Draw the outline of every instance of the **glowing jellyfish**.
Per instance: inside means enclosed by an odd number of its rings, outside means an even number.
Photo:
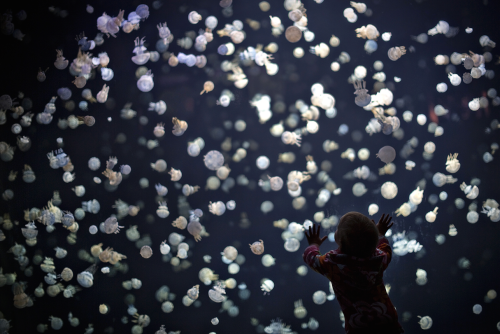
[[[387,164],[393,161],[395,161],[394,160],[396,156],[396,152],[394,148],[390,146],[383,146],[376,155],[376,157],[380,158],[381,160],[382,161]]]
[[[165,255],[169,253],[170,251],[170,247],[166,242],[166,240],[162,242],[160,246],[160,250],[161,254]]]
[[[219,151],[213,150],[207,153],[204,157],[204,162],[206,167],[211,170],[216,170],[223,166],[224,162],[224,158],[222,154]]]
[[[388,56],[390,60],[395,61],[397,60],[402,56],[406,54],[406,50],[404,46],[399,46],[401,47],[393,47],[388,50]]]
[[[377,213],[379,210],[379,208],[377,204],[370,204],[370,207],[369,205],[368,211],[369,215],[373,215]]]
[[[433,211],[429,211],[425,216],[426,221],[430,223],[433,223],[436,219],[438,208],[439,207],[435,207]]]
[[[478,197],[479,191],[478,187],[475,184],[474,186],[470,185],[466,185],[464,181],[460,186],[460,189],[465,193],[467,198],[470,199],[474,199]]]
[[[410,194],[409,199],[410,203],[414,205],[418,205],[422,202],[424,190],[420,190],[420,187],[418,187]]]
[[[264,170],[268,168],[270,164],[270,159],[265,156],[261,156],[257,158],[256,163],[257,167],[262,170]]]
[[[433,319],[428,316],[421,317],[419,316],[420,319],[419,322],[418,322],[422,329],[426,330],[431,328],[431,327],[433,323]]]
[[[297,26],[293,25],[287,28],[285,32],[285,37],[289,42],[294,43],[298,42],[302,37],[302,32]]]
[[[277,176],[273,177],[269,177],[270,186],[273,191],[278,191],[282,189],[283,185],[283,179]]]
[[[253,253],[257,255],[261,255],[264,251],[264,243],[260,238],[260,240],[253,243],[254,244],[249,244],[250,248],[252,252]]]
[[[363,195],[367,192],[367,190],[365,186],[362,182],[359,182],[354,184],[352,190],[353,194],[357,197],[359,197]]]
[[[289,252],[293,252],[297,251],[300,247],[300,241],[295,238],[289,238],[285,241],[284,248]]]
[[[213,288],[214,289],[210,289],[208,293],[210,299],[215,302],[218,303],[222,302],[226,300],[224,286],[222,282],[217,283]]]
[[[389,182],[385,182],[381,187],[381,193],[383,197],[387,199],[391,199],[395,198],[398,192],[398,189],[396,184],[392,182],[388,181]]]
[[[367,82],[358,80],[353,82],[353,83],[355,90],[354,94],[356,95],[355,102],[357,106],[364,107],[371,103],[371,96],[366,88],[366,83]]]
[[[221,254],[224,255],[225,258],[231,261],[234,261],[238,255],[238,251],[232,246],[227,246]]]
[[[271,267],[269,266],[275,265],[275,258],[274,258],[269,254],[265,254],[262,258],[261,260],[262,264],[266,267]]]
[[[323,291],[319,290],[314,293],[312,299],[313,297],[313,302],[318,305],[321,305],[325,303],[327,299],[327,294]]]
[[[140,251],[140,255],[144,258],[147,259],[151,257],[153,252],[151,248],[151,247],[150,247],[146,245],[142,247]]]
[[[221,201],[219,201],[214,203],[210,202],[209,207],[209,212],[219,216],[223,214],[225,212],[226,208],[225,204]]]
[[[261,290],[264,291],[264,295],[269,294],[273,290],[274,286],[274,282],[271,280],[267,279],[262,283],[261,288]]]

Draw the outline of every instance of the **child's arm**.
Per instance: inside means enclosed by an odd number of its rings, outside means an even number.
[[[319,234],[320,232],[320,227],[318,223],[317,228],[315,224],[309,228],[309,234],[305,231],[305,235],[309,244],[309,245],[304,252],[303,258],[307,265],[312,269],[322,275],[328,276],[327,268],[324,264],[325,259],[325,255],[321,255],[319,251],[319,246],[326,240],[327,236],[320,238]]]
[[[385,235],[389,228],[393,226],[394,222],[391,222],[392,217],[388,215],[383,214],[379,221],[376,225],[379,232],[379,242],[377,248],[386,254],[386,256],[383,262],[383,270],[385,270],[391,261],[392,257],[392,250],[387,239],[386,240]]]

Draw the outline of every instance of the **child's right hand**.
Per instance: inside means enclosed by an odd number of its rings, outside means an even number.
[[[385,235],[389,228],[390,228],[393,226],[394,222],[391,222],[392,217],[387,214],[382,214],[382,216],[379,221],[376,225],[377,228],[380,236],[385,236]],[[372,220],[374,224],[376,223]]]

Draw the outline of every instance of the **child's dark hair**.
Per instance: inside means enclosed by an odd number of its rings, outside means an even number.
[[[349,212],[341,217],[336,234],[338,234],[337,239],[340,243],[340,247],[343,253],[359,257],[369,257],[375,250],[378,243],[379,232],[375,224],[366,216],[358,212]]]

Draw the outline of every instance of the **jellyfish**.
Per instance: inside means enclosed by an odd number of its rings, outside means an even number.
[[[140,78],[137,82],[137,88],[143,92],[148,92],[152,90],[154,86],[153,77],[153,73],[152,75],[151,70],[148,70],[148,72],[140,77]]]
[[[411,207],[409,203],[405,203],[401,205],[395,212],[398,217],[401,215],[402,215],[405,217],[409,216],[411,212]]]
[[[474,186],[470,185],[466,185],[464,181],[460,186],[460,189],[465,193],[467,198],[472,200],[478,197],[479,191],[478,187],[475,184]],[[454,179],[455,181],[457,180],[455,179]]]
[[[396,155],[395,149],[393,147],[389,146],[383,146],[376,155],[376,157],[380,158],[383,162],[387,164],[391,163],[395,159]]]
[[[431,317],[427,316],[422,317],[418,316],[420,319],[418,322],[422,329],[426,330],[432,327],[433,321]]]
[[[69,62],[69,61],[64,58],[62,50],[56,50],[57,54],[57,57],[55,62],[54,65],[57,69],[63,70],[68,66]]]
[[[438,34],[444,34],[448,33],[449,29],[450,29],[449,24],[445,21],[440,20],[438,23],[435,27],[429,30],[428,31],[428,35],[432,35],[431,36]]]
[[[259,255],[263,254],[264,250],[264,243],[261,238],[260,240],[253,243],[254,244],[249,244],[251,250],[253,254]]]
[[[193,235],[194,238],[196,242],[200,241],[202,239],[201,237],[201,233],[203,229],[203,228],[199,221],[197,220],[191,220],[187,226],[187,229],[190,234]]]
[[[368,210],[369,215],[371,216],[375,214],[379,211],[379,209],[378,205],[373,203],[374,204],[370,204]]]
[[[268,279],[264,281],[261,286],[261,290],[264,291],[264,295],[269,294],[273,290],[274,286],[274,282]]]
[[[451,152],[447,158],[446,165],[446,170],[451,173],[456,173],[460,168],[460,163],[457,158],[459,153],[451,154]]]
[[[108,234],[115,234],[119,233],[120,229],[120,228],[124,228],[124,226],[119,226],[116,217],[112,217],[114,216],[107,218],[105,222],[104,223],[104,232]]]
[[[107,101],[109,89],[109,85],[108,87],[106,84],[104,84],[103,89],[97,94],[96,99],[99,103],[104,103]]]
[[[146,47],[144,47],[145,37],[139,40],[138,36],[134,41],[135,43],[135,47],[133,51],[136,55],[131,58],[134,63],[138,65],[142,65],[146,63],[150,58],[150,53],[145,51],[147,51]]]
[[[166,202],[159,202],[159,207],[156,211],[157,215],[161,218],[164,218],[168,217],[170,213],[169,214],[168,208]]]
[[[211,81],[206,81],[204,84],[203,89],[200,93],[201,96],[203,93],[207,93],[211,92],[214,88],[214,83]]]
[[[175,117],[173,117],[172,120],[172,122],[174,125],[172,132],[175,136],[181,136],[187,130],[188,126],[187,122],[179,120]]]
[[[215,302],[218,303],[222,302],[226,300],[225,293],[224,284],[221,280],[211,289],[209,290],[208,294],[210,299]]]
[[[448,183],[454,183],[458,180],[449,175],[445,175],[441,173],[437,172],[438,173],[435,173],[432,179],[433,183],[438,187],[441,187]]]
[[[79,284],[83,287],[88,288],[92,286],[94,277],[93,276],[97,269],[97,265],[93,264],[84,271],[78,274],[77,276],[77,280]]]
[[[406,50],[404,46],[399,46],[401,47],[393,47],[388,50],[388,56],[390,60],[394,61],[398,60],[401,56],[406,54]]]
[[[225,204],[221,201],[219,201],[214,203],[210,202],[209,203],[209,212],[210,212],[216,215],[220,216],[225,212],[226,208]]]
[[[149,103],[149,107],[148,110],[150,111],[154,111],[159,115],[163,115],[167,109],[167,107],[166,103],[162,100],[161,100],[157,102],[156,103],[152,102]]]
[[[425,216],[426,221],[430,223],[433,223],[436,219],[438,208],[439,207],[435,207],[433,211],[429,211]]]
[[[151,257],[153,252],[152,251],[151,247],[150,247],[146,245],[142,247],[140,251],[140,255],[144,258],[147,259]]]
[[[374,40],[379,36],[379,33],[376,27],[370,24],[366,25],[368,26],[363,26],[360,28],[355,29],[356,35],[356,37],[365,39]],[[365,7],[366,9],[366,4]]]
[[[301,135],[299,135],[294,132],[284,131],[281,136],[282,142],[286,144],[293,145],[301,146]]]
[[[204,162],[206,167],[211,170],[217,170],[224,165],[224,157],[219,151],[213,150],[207,153],[204,157]]]
[[[171,180],[174,181],[178,181],[180,180],[182,176],[182,172],[173,168],[171,168],[171,170],[167,173],[171,175]]]
[[[285,32],[285,37],[289,42],[294,43],[298,42],[302,37],[302,32],[297,26],[293,25],[287,28]]]
[[[410,203],[414,205],[418,205],[422,202],[424,190],[420,190],[420,187],[418,187],[410,194],[409,199]]]
[[[381,187],[381,193],[384,198],[388,199],[392,199],[397,196],[398,189],[395,183],[388,181],[389,182],[385,182]]]

